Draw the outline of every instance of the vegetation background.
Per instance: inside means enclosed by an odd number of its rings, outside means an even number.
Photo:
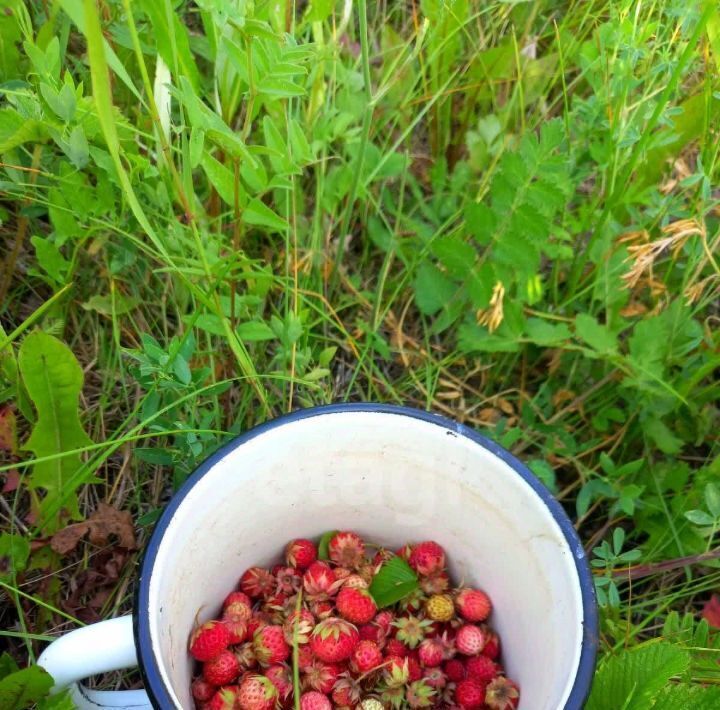
[[[0,635],[10,651],[0,661],[0,707],[60,707],[65,700],[40,700],[49,683],[31,664],[46,641],[76,625],[121,613],[130,607],[139,550],[161,508],[197,463],[232,435],[292,408],[337,401],[378,400],[433,409],[481,430],[520,456],[567,507],[592,559],[601,608],[602,663],[588,708],[718,708],[720,676],[717,603],[720,512],[718,425],[720,205],[719,198],[720,12],[716,3],[687,0],[310,0],[1,0],[0,5],[0,468]],[[128,673],[104,680],[111,687],[140,682]]]

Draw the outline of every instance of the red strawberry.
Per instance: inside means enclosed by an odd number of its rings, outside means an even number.
[[[271,681],[277,690],[281,701],[287,700],[291,695],[293,688],[293,684],[290,678],[290,674],[288,668],[283,665],[272,665],[265,672],[265,676]]]
[[[352,662],[354,666],[361,674],[365,673],[378,666],[383,662],[383,656],[378,646],[375,642],[368,640],[364,640],[359,642],[352,654]]]
[[[420,574],[426,576],[430,576],[442,571],[445,566],[445,553],[442,547],[437,543],[433,541],[427,541],[420,543],[413,547],[409,560],[409,565]]]
[[[317,625],[313,631],[311,638],[311,646],[315,655],[322,660],[331,663],[340,662],[350,657],[359,640],[359,634],[355,626],[339,618],[330,617]]]
[[[458,593],[455,600],[458,611],[462,617],[468,621],[475,622],[483,621],[490,615],[492,608],[492,604],[487,594],[480,590],[466,588],[461,590]]]
[[[485,700],[485,685],[473,679],[463,679],[457,685],[455,691],[455,700],[459,706],[468,710],[482,707]]]
[[[480,628],[471,624],[467,624],[458,629],[455,639],[455,644],[458,651],[463,654],[469,656],[476,655],[482,651],[486,641],[486,635]]]
[[[232,604],[237,603],[242,603],[246,605],[251,608],[252,606],[252,601],[248,595],[243,592],[239,591],[233,591],[226,597],[223,603],[223,610]]]
[[[278,691],[269,678],[259,675],[251,675],[244,679],[240,686],[238,696],[238,705],[241,710],[272,710],[275,706],[278,699]]]
[[[247,622],[243,620],[238,620],[231,618],[223,618],[222,622],[227,628],[230,634],[230,638],[229,645],[237,645],[242,643],[247,637]]]
[[[479,655],[468,658],[465,664],[467,676],[486,684],[490,682],[494,677],[498,675],[498,667],[491,659],[483,655]]]
[[[491,631],[487,631],[487,640],[485,646],[482,651],[483,654],[493,660],[496,660],[500,654],[500,641],[498,635]]]
[[[447,681],[447,676],[440,667],[432,667],[425,670],[423,674],[423,679],[430,687],[438,689],[446,687]]]
[[[221,686],[230,684],[236,679],[240,672],[240,664],[234,653],[228,650],[224,650],[217,656],[210,660],[205,662],[202,669],[203,677],[207,682],[215,686]]]
[[[191,636],[189,651],[194,658],[199,661],[208,661],[217,656],[229,646],[230,642],[230,633],[226,626],[219,621],[210,621],[197,628]]]
[[[357,624],[363,624],[368,622],[373,619],[377,611],[376,604],[367,589],[362,589],[344,586],[339,592],[336,599],[336,606],[339,613],[342,617],[351,622]]]
[[[362,692],[362,687],[355,677],[349,672],[345,672],[338,677],[332,692],[332,699],[336,706],[340,707],[353,708],[359,703]]]
[[[325,598],[333,593],[333,586],[336,580],[335,573],[326,562],[316,561],[311,564],[304,573],[303,578],[303,584],[305,592],[312,597],[316,597]]]
[[[303,670],[303,687],[309,688],[324,693],[330,693],[342,669],[337,665],[333,663],[328,663],[315,659]]]
[[[336,533],[331,539],[328,545],[328,553],[331,560],[340,566],[356,569],[363,563],[365,554],[365,546],[363,541],[356,533],[346,531]]]
[[[465,666],[462,661],[455,659],[446,662],[443,666],[445,673],[450,681],[456,683],[462,680],[466,677],[466,671]]]
[[[334,604],[328,600],[320,600],[311,602],[310,606],[312,612],[315,617],[321,620],[325,619],[333,615],[334,609]]]
[[[449,589],[450,585],[449,577],[446,572],[441,571],[441,572],[426,576],[421,576],[419,582],[420,587],[425,594],[432,595],[442,594],[444,592]]]
[[[237,600],[225,605],[223,609],[223,619],[230,619],[239,620],[247,622],[253,616],[251,604],[249,602]]]
[[[389,611],[385,610],[378,613],[373,622],[375,624],[380,627],[384,635],[386,635],[389,633],[391,625],[394,620],[394,615]]]
[[[285,558],[289,566],[304,570],[308,568],[317,558],[317,550],[315,545],[312,541],[305,539],[296,539],[287,544],[285,551]]]
[[[502,676],[500,676],[491,681],[487,687],[484,700],[487,706],[493,710],[512,710],[518,706],[519,702],[519,691],[517,685],[512,681]]]
[[[316,691],[305,692],[301,697],[300,702],[301,710],[332,710],[332,704],[326,695]]]
[[[299,644],[304,644],[308,643],[310,634],[315,625],[315,619],[311,612],[304,608],[301,608],[298,618],[298,612],[294,611],[288,615],[283,624],[283,628],[285,639],[288,644],[292,645],[297,626],[297,640]]]
[[[390,687],[395,687],[403,685],[407,683],[409,679],[409,659],[396,656],[386,656],[383,665],[383,674],[386,684]]]
[[[421,642],[418,652],[421,664],[426,667],[435,667],[440,665],[444,659],[445,650],[445,646],[439,638],[427,638]]]
[[[264,626],[268,625],[269,619],[264,612],[256,612],[251,619],[247,622],[248,633],[248,637],[253,637],[257,631]]]
[[[191,693],[194,699],[199,702],[208,702],[214,695],[217,689],[215,686],[209,683],[203,677],[198,677],[191,683]]]
[[[238,696],[238,686],[226,686],[216,691],[206,707],[206,710],[235,710]]]
[[[256,657],[258,661],[261,665],[268,665],[280,663],[286,660],[290,654],[290,648],[285,640],[283,627],[278,625],[266,625],[256,631],[253,638],[253,646]]]
[[[314,655],[311,648],[309,644],[299,646],[299,653],[298,666],[301,671],[305,670],[313,663],[314,659]]]
[[[401,641],[397,639],[389,639],[386,643],[384,649],[384,654],[387,656],[397,656],[403,658],[407,656],[409,652],[408,647]]]
[[[264,598],[275,592],[276,582],[275,578],[269,570],[259,567],[251,567],[243,573],[239,583],[242,591],[248,595],[253,599]]]
[[[257,664],[257,658],[256,658],[252,642],[248,641],[235,648],[235,654],[242,668],[247,669],[254,668]]]
[[[379,626],[374,623],[369,623],[358,626],[359,635],[361,640],[368,640],[377,644],[381,643],[382,637],[382,631]]]
[[[396,554],[408,562],[413,551],[411,544],[407,544],[397,550]]]
[[[293,594],[298,591],[302,583],[302,578],[299,572],[292,567],[281,567],[274,573],[277,581],[277,591],[284,594],[289,595]]]
[[[423,675],[423,671],[419,661],[415,654],[414,650],[407,658],[408,668],[408,678],[410,682],[414,682],[420,679]]]

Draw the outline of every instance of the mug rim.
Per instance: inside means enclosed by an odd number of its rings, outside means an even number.
[[[379,413],[410,417],[443,427],[451,433],[471,440],[502,460],[527,483],[545,505],[560,529],[571,551],[581,594],[583,614],[583,631],[580,657],[571,691],[565,703],[565,710],[581,710],[589,694],[595,671],[598,640],[598,610],[592,573],[581,541],[565,510],[540,480],[517,458],[497,443],[468,426],[441,415],[407,406],[363,402],[359,403],[337,403],[304,408],[266,421],[233,438],[208,457],[194,470],[169,501],[155,525],[140,564],[140,573],[135,593],[133,624],[139,667],[149,699],[154,707],[163,709],[173,707],[174,703],[163,679],[153,647],[150,627],[149,600],[150,580],[161,542],[173,516],[191,489],[224,457],[253,438],[284,425],[321,415],[348,413]]]

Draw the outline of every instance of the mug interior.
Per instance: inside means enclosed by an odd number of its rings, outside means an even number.
[[[169,506],[155,530],[142,569],[137,616],[138,651],[151,693],[161,707],[193,708],[189,690],[193,663],[187,652],[187,640],[196,619],[201,622],[216,616],[223,598],[249,565],[274,563],[282,554],[282,544],[293,537],[315,537],[331,529],[353,529],[370,541],[394,548],[405,542],[435,539],[446,549],[454,581],[486,589],[495,604],[491,622],[501,636],[503,659],[508,675],[521,685],[520,709],[545,710],[581,706],[589,685],[593,662],[594,602],[582,548],[559,507],[523,466],[496,445],[452,422],[410,410],[361,411],[350,406],[292,416],[264,426],[227,446],[202,466]]]

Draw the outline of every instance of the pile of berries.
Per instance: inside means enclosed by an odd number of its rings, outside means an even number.
[[[327,543],[327,561],[318,560],[318,545],[307,539],[292,540],[285,549],[284,562],[270,569],[251,567],[240,577],[238,590],[230,593],[224,601],[220,618],[197,627],[190,637],[189,652],[202,666],[190,689],[198,707],[204,710],[266,710],[297,707],[293,689],[298,686],[300,710],[412,708],[442,708],[512,710],[519,704],[519,687],[505,676],[500,660],[500,639],[485,623],[491,612],[491,601],[482,590],[451,587],[444,549],[433,540],[406,546],[394,553],[381,549],[369,557],[364,541],[354,532],[336,532]],[[380,610],[369,590],[374,577],[395,555],[403,558],[417,575],[418,585],[396,604]]]

